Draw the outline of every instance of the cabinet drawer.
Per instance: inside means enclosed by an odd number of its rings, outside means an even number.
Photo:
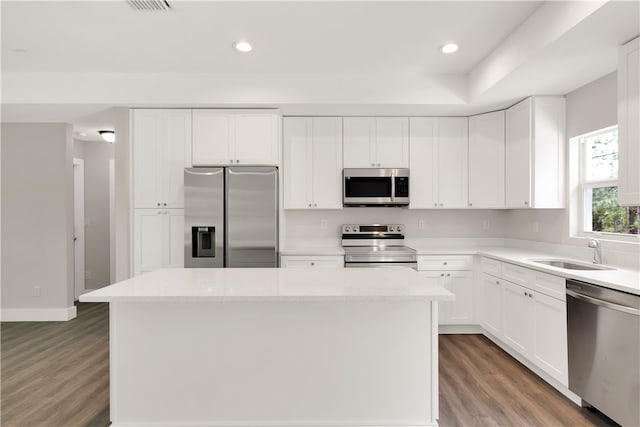
[[[498,277],[501,276],[501,262],[490,258],[483,257],[481,260],[481,266],[482,272]]]
[[[532,270],[512,264],[506,263],[502,263],[502,272],[501,277],[507,280],[525,287],[532,288],[532,285],[529,280],[530,274]]]
[[[565,278],[534,270],[531,270],[531,283],[536,291],[554,298],[564,301],[566,301],[566,282]]]
[[[418,256],[418,270],[472,270],[472,255],[463,255],[457,256],[451,255],[453,256]]]
[[[344,257],[340,256],[281,256],[281,267],[284,268],[344,268]]]

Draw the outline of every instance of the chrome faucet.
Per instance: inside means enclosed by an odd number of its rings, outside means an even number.
[[[593,248],[594,250],[593,259],[593,263],[596,264],[600,264],[602,261],[602,255],[601,246],[599,240],[595,239],[591,239],[588,245],[589,248]]]

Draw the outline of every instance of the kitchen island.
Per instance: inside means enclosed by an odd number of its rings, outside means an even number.
[[[113,426],[163,425],[180,426],[310,426],[314,425],[417,426],[437,425],[438,410],[437,301],[453,300],[453,295],[443,288],[424,284],[417,272],[407,268],[307,270],[301,269],[164,269],[136,277],[80,296],[82,302],[110,302],[110,407]]]

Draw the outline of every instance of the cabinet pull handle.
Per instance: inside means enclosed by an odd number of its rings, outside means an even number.
[[[371,166],[374,167],[375,167],[375,163],[372,163]]]
[[[497,280],[494,282],[497,284],[501,283]]]
[[[236,161],[236,163],[239,163],[240,162],[238,158]]]
[[[157,206],[161,206],[161,202],[160,204],[158,201]]]
[[[315,207],[317,207],[317,204],[315,203],[312,205]]]
[[[315,262],[311,262],[310,264],[311,266],[315,266]]]
[[[528,201],[524,201],[524,205],[528,205]]]
[[[167,203],[163,203],[163,206],[167,206]]]
[[[446,276],[449,277],[450,277],[450,273],[447,273]]]
[[[471,208],[472,204],[471,201],[470,203],[469,201],[468,206],[470,206]]]
[[[312,207],[312,204],[308,204],[308,207]]]
[[[439,205],[436,203],[434,203],[434,206],[436,207]]]
[[[381,164],[379,163],[377,163],[377,165],[379,168]]]
[[[441,273],[441,277],[444,277],[444,273]]]
[[[444,206],[442,205],[444,204],[440,203],[440,207]]]
[[[444,263],[443,261],[443,265],[447,265],[447,264],[446,260]]]

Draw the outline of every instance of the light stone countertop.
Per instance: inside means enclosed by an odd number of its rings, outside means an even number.
[[[345,253],[343,248],[340,246],[315,246],[305,247],[299,246],[301,247],[289,247],[281,250],[280,253],[281,256],[344,256]]]
[[[611,270],[572,270],[550,266],[534,262],[532,260],[544,260],[559,259],[570,260],[584,264],[584,261],[556,255],[550,256],[549,254],[506,247],[491,247],[487,248],[478,248],[477,254],[555,275],[567,278],[574,279],[638,295],[640,295],[640,271],[616,266],[607,266],[614,268]]]
[[[412,269],[399,267],[395,268],[324,269],[321,274],[316,269],[284,269],[270,268],[242,269],[238,268],[162,269],[131,278],[80,296],[80,302],[149,301],[264,301],[375,300],[387,299],[426,300],[454,300],[453,294],[440,286],[425,286],[424,281],[420,274]]]

